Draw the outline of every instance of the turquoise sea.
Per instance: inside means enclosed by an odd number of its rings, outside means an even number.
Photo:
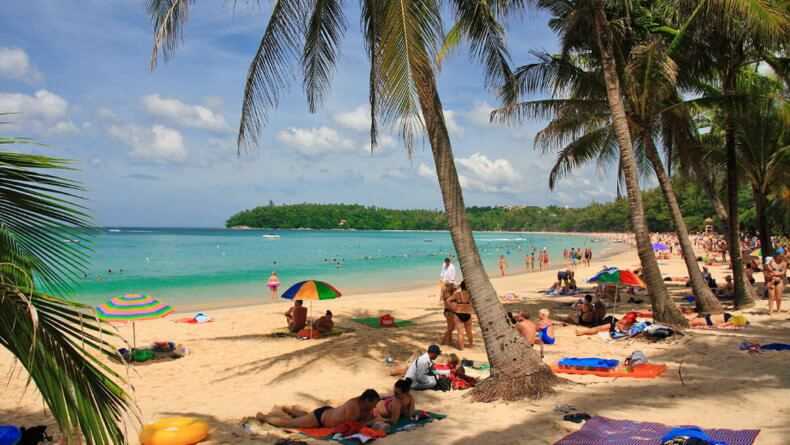
[[[87,274],[78,284],[72,299],[96,305],[115,295],[126,293],[149,293],[180,309],[211,306],[223,306],[271,301],[266,283],[272,270],[277,271],[284,288],[297,281],[310,278],[328,281],[347,294],[373,290],[406,289],[437,282],[443,257],[455,255],[448,232],[335,231],[289,230],[274,231],[214,229],[106,228],[98,231],[91,239],[91,258]],[[498,273],[496,262],[499,255],[506,255],[511,273],[524,272],[524,255],[533,249],[548,248],[555,265],[564,248],[592,246],[595,257],[599,257],[609,245],[590,236],[494,232],[475,233],[482,256],[490,274]]]

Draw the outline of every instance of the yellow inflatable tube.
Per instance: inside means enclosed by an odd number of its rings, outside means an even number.
[[[171,418],[164,418],[154,423],[145,425],[140,435],[140,441],[142,445],[192,445],[200,442],[206,438],[208,434],[209,428],[206,422],[194,418],[184,417],[173,417]]]

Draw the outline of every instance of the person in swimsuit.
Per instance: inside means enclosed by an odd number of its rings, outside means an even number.
[[[450,301],[455,291],[455,286],[448,282],[443,288],[440,296],[443,307],[443,313],[446,323],[446,328],[440,344],[445,345],[450,345],[452,342],[452,333],[455,328],[455,305]]]
[[[415,412],[415,403],[414,399],[410,393],[412,382],[409,377],[398,380],[394,385],[393,395],[382,398],[375,407],[373,413],[375,419],[373,427],[379,429],[386,430],[391,426],[397,424],[401,418],[409,419],[413,417]]]
[[[787,277],[788,262],[784,248],[780,247],[776,251],[772,260],[766,264],[764,272],[768,297],[768,306],[769,314],[772,313],[772,307],[775,306],[777,312],[781,312],[781,303]]]
[[[267,285],[270,290],[272,299],[277,299],[277,292],[281,283],[280,282],[276,272],[274,270],[270,276],[268,280]]]
[[[352,398],[338,408],[334,408],[330,406],[322,406],[312,411],[308,411],[296,406],[290,407],[276,407],[268,414],[258,413],[255,418],[261,422],[284,428],[320,428],[327,427],[331,428],[347,422],[356,422],[367,424],[373,420],[373,411],[380,400],[379,394],[374,389],[367,389],[358,397]]]
[[[576,328],[576,336],[589,335],[594,335],[600,332],[609,332],[613,334],[619,333],[622,334],[627,334],[632,325],[637,321],[637,316],[636,312],[628,312],[619,320],[611,315],[604,318],[599,326],[588,328]]]
[[[465,345],[469,347],[473,347],[473,333],[472,320],[473,308],[471,302],[471,297],[466,286],[465,281],[462,281],[460,287],[447,301],[453,309],[454,315],[454,329],[457,333],[458,339],[457,346],[459,350],[463,350]],[[466,335],[467,342],[463,341]]]
[[[516,314],[508,313],[510,318],[515,321],[515,328],[528,344],[533,345],[537,343],[537,328],[534,322],[529,319],[529,312],[520,312]]]
[[[730,313],[725,312],[720,314],[704,314],[692,313],[683,315],[689,320],[689,327],[716,327],[718,328],[731,326],[730,320],[734,316]]]
[[[500,255],[498,262],[498,266],[502,277],[506,276],[507,263],[504,255]]]
[[[552,345],[556,343],[554,336],[553,322],[550,318],[550,311],[544,308],[539,310],[539,319],[537,325],[537,337],[540,342],[547,345]]]
[[[333,316],[332,312],[329,310],[327,310],[324,316],[321,317],[314,321],[312,326],[314,330],[318,331],[319,333],[326,334],[331,332],[334,327]]]

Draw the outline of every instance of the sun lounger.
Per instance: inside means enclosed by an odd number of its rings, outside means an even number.
[[[674,427],[657,423],[640,422],[625,420],[618,420],[595,416],[587,421],[581,429],[562,438],[554,445],[660,445],[662,437],[671,431]],[[752,445],[761,430],[704,429],[704,433],[714,441],[720,441],[730,445]]]
[[[630,371],[624,367],[619,367],[608,369],[602,369],[598,370],[592,369],[582,369],[570,368],[553,365],[550,368],[556,373],[582,375],[593,375],[601,377],[614,377],[637,378],[655,378],[663,374],[667,368],[665,364],[641,364],[636,366]]]

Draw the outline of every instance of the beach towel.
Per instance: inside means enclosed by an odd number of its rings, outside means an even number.
[[[790,351],[790,344],[780,343],[770,343],[761,345],[756,343],[744,342],[739,345],[739,350],[746,350],[751,352],[772,351]]]
[[[194,324],[202,324],[211,322],[215,321],[211,317],[203,313],[198,313],[191,317],[181,318],[173,321],[177,323]]]
[[[558,441],[554,445],[662,445],[661,438],[676,427],[656,423],[640,422],[625,420],[618,420],[595,416],[586,422],[580,430],[570,434]],[[720,441],[730,445],[752,445],[761,430],[754,430],[703,429],[709,438],[715,441]]]
[[[617,367],[619,363],[619,360],[613,359],[604,359],[592,357],[586,358],[580,358],[573,357],[569,358],[563,358],[558,362],[558,366],[562,368],[570,368],[594,370],[609,370]]]
[[[275,338],[299,338],[297,333],[292,333],[288,328],[284,327],[275,330],[268,334],[265,334],[266,337]],[[329,333],[321,333],[318,339],[321,339],[329,337],[339,336],[346,333],[354,332],[354,329],[335,326]]]
[[[662,375],[667,369],[666,365],[662,364],[642,364],[634,366],[631,371],[624,367],[619,367],[609,370],[603,369],[599,370],[583,369],[568,368],[552,365],[551,368],[555,373],[582,375],[593,375],[601,377],[647,378],[655,378]]]
[[[389,435],[409,430],[423,425],[446,418],[446,415],[424,411],[418,412],[416,420],[402,419],[396,424],[391,426],[388,431],[382,433],[366,428],[353,429],[350,425],[340,425],[339,428],[321,428],[299,429],[301,433],[317,439],[336,441],[344,445],[357,445],[360,443],[366,443],[377,438],[373,436],[384,437],[380,434]]]
[[[352,318],[352,321],[362,324],[375,329],[382,328],[380,321],[378,317],[366,317],[362,318]],[[413,325],[413,321],[409,320],[394,320],[394,327],[398,328],[405,327]]]

